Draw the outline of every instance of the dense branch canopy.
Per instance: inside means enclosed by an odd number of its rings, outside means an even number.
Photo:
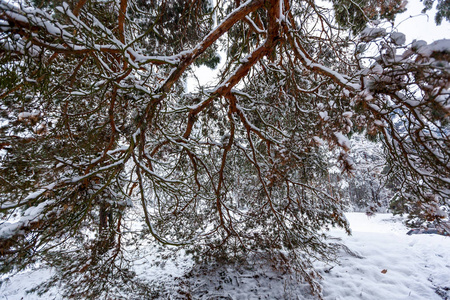
[[[404,1],[335,1],[319,4],[312,1],[270,0],[229,1],[137,0],[104,1],[86,0],[66,2],[43,0],[19,4],[0,0],[0,209],[6,220],[0,226],[0,248],[4,270],[33,261],[34,257],[76,245],[90,245],[91,254],[83,258],[85,267],[95,266],[105,254],[116,260],[125,249],[120,239],[130,236],[129,212],[134,211],[145,221],[147,233],[163,244],[183,245],[194,251],[215,255],[239,255],[263,249],[281,253],[284,249],[303,257],[300,269],[314,287],[318,289],[307,270],[309,256],[327,259],[329,251],[320,230],[329,226],[347,226],[343,212],[344,203],[331,195],[327,181],[328,169],[323,147],[337,148],[342,169],[351,173],[353,165],[349,155],[351,148],[347,135],[355,131],[364,131],[373,138],[380,138],[386,147],[390,171],[398,180],[400,192],[411,201],[434,207],[450,198],[449,110],[449,79],[450,41],[442,40],[429,45],[420,41],[404,47],[404,34],[373,25],[404,10]],[[218,67],[215,84],[188,87],[186,83],[198,65]]]

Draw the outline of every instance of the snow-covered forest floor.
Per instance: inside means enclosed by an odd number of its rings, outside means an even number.
[[[406,234],[408,230],[402,223],[403,218],[386,214],[379,214],[369,218],[364,213],[346,213],[352,229],[352,236],[347,236],[342,230],[334,229],[330,232],[333,237],[340,240],[349,248],[340,250],[340,263],[336,265],[316,264],[322,276],[323,293],[324,299],[428,299],[450,299],[450,237],[424,234],[410,236]],[[307,284],[299,282],[290,274],[277,273],[269,266],[263,265],[232,270],[228,267],[220,266],[206,270],[197,269],[184,277],[183,273],[193,265],[186,257],[176,260],[164,260],[161,253],[155,253],[144,258],[136,264],[136,272],[150,281],[160,281],[171,291],[171,295],[159,295],[163,299],[315,299],[309,294]],[[0,288],[0,299],[61,299],[56,288],[46,295],[40,297],[35,294],[27,294],[26,290],[40,283],[50,276],[50,270],[31,270],[16,275],[9,281],[3,283]],[[148,269],[148,263],[159,259],[166,262]]]

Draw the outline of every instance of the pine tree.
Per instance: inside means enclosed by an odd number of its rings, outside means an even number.
[[[337,150],[342,171],[352,172],[354,165],[350,156],[349,132],[365,129],[369,137],[382,139],[389,155],[389,172],[401,179],[401,189],[408,201],[436,205],[449,199],[449,47],[447,39],[427,45],[419,41],[404,47],[404,35],[374,25],[404,10],[404,1],[332,1],[333,8],[306,1],[255,0],[243,2],[123,0],[117,1],[35,1],[18,5],[0,0],[0,95],[1,115],[0,210],[4,220],[0,226],[1,271],[8,272],[42,260],[59,271],[49,283],[62,282],[66,287],[66,296],[76,298],[114,297],[118,288],[149,295],[151,289],[134,277],[129,245],[150,238],[164,245],[180,246],[204,261],[242,259],[265,251],[274,260],[290,266],[310,282],[313,292],[320,293],[318,274],[312,268],[313,259],[332,260],[334,250],[321,230],[337,225],[350,230],[343,214],[344,203],[329,193],[327,162],[320,149],[321,144]],[[192,93],[186,90],[186,80],[195,65],[217,66],[221,53],[225,53],[217,84],[197,87]],[[374,57],[364,50],[379,47],[379,53]],[[138,220],[145,224],[144,230],[135,230]]]

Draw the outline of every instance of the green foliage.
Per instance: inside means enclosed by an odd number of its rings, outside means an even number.
[[[374,0],[330,0],[333,4],[336,21],[342,27],[351,29],[354,34],[358,34],[372,21],[385,19],[391,21],[395,20],[395,15],[405,11],[406,1],[402,0],[376,1]]]
[[[450,22],[450,2],[447,0],[438,0],[437,2],[436,9],[437,11],[435,17],[435,21],[437,25],[441,25],[443,20],[445,19],[445,20]],[[432,8],[435,2],[434,0],[420,0],[422,1],[424,5],[424,10],[423,8],[422,12],[425,13]]]
[[[375,139],[383,140],[390,155],[390,168],[402,181],[402,194],[409,188],[414,192],[408,201],[417,201],[431,190],[441,196],[428,202],[445,200],[448,173],[448,113],[436,113],[449,107],[446,87],[448,56],[434,51],[427,57],[418,44],[407,48],[401,63],[394,60],[398,45],[384,33],[364,40],[367,49],[384,38],[379,56],[366,57],[360,40],[348,32],[357,33],[373,20],[391,18],[403,9],[403,1],[334,1],[334,10],[306,1],[279,1],[220,2],[212,8],[209,1],[81,1],[67,4],[51,1],[15,6],[4,0],[0,1],[0,97],[1,118],[0,145],[0,244],[2,272],[21,270],[36,262],[44,262],[56,269],[56,274],[43,289],[59,282],[66,288],[64,295],[71,298],[119,297],[122,288],[136,297],[152,297],[150,288],[133,273],[133,254],[148,240],[185,249],[199,261],[243,261],[262,252],[284,263],[307,280],[319,295],[318,273],[312,270],[314,259],[329,261],[335,258],[335,246],[328,243],[323,230],[337,225],[349,231],[343,212],[346,203],[335,194],[329,180],[327,150],[332,150],[343,174],[354,171],[347,136],[355,129],[364,130]],[[204,65],[216,69],[221,52],[227,53],[213,87],[199,86],[186,93],[186,77],[193,66]],[[334,13],[340,28],[330,16]]]
[[[204,65],[213,70],[217,67],[221,60],[220,56],[214,48],[210,48],[201,56],[194,62],[194,65],[198,67],[202,65]]]

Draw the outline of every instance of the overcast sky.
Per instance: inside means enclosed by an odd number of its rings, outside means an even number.
[[[450,23],[444,20],[440,26],[436,25],[434,20],[435,10],[428,11],[427,15],[421,13],[424,6],[420,0],[408,0],[407,11],[396,18],[396,22],[398,31],[406,34],[407,42],[410,42],[415,39],[420,40],[424,40],[430,43],[436,40],[445,38],[450,39]],[[412,18],[408,17],[412,16]]]

